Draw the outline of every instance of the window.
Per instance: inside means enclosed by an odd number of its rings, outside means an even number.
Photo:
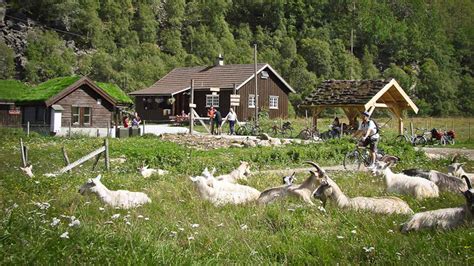
[[[278,102],[279,96],[273,96],[271,95],[269,99],[269,109],[278,109]]]
[[[207,96],[206,94],[206,107],[214,106],[215,107],[219,107],[219,95],[212,95],[208,94]]]
[[[71,111],[72,125],[79,126],[90,126],[91,124],[92,116],[91,111],[91,107],[81,107],[73,106]]]
[[[251,94],[249,94],[248,101],[248,107],[251,108],[255,108],[255,95]]]

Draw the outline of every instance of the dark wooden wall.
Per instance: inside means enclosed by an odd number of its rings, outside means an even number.
[[[271,119],[280,117],[284,118],[288,117],[288,104],[289,106],[288,95],[289,91],[286,87],[271,71],[267,70],[269,74],[269,79],[261,79],[261,74],[258,75],[258,91],[259,97],[258,101],[259,111],[263,109],[268,111]],[[240,96],[240,106],[236,108],[236,113],[239,121],[246,121],[255,116],[255,108],[248,108],[248,98],[249,94],[255,94],[255,80],[253,79],[244,85],[237,91]],[[269,109],[269,95],[279,96],[278,105],[278,109]]]
[[[91,107],[91,123],[90,127],[107,127],[109,121],[111,123],[113,118],[114,106],[108,102],[104,99],[87,85],[83,85],[54,104],[60,104],[64,109],[62,116],[62,127],[69,127],[70,121],[71,123],[72,106],[85,107]],[[97,104],[97,99],[101,97],[101,104]],[[80,126],[76,126],[72,125],[72,127],[82,127]],[[49,121],[46,123],[50,123]]]
[[[160,121],[169,120],[169,116],[163,116],[163,109],[169,109],[173,110],[172,106],[167,102],[170,97],[160,96],[135,96],[135,109],[138,114],[142,120],[153,121]],[[160,103],[156,102],[156,99],[161,99],[163,100]]]
[[[21,114],[17,115],[15,115],[9,114],[9,109],[10,111],[11,105],[9,104],[0,104],[0,126],[10,126],[21,127]]]

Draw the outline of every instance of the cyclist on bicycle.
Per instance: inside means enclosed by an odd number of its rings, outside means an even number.
[[[358,130],[354,133],[354,137],[362,136],[361,141],[359,145],[365,147],[369,146],[369,150],[371,161],[371,165],[370,163],[369,169],[374,168],[376,159],[377,148],[377,144],[379,140],[378,128],[374,121],[370,119],[370,115],[367,111],[361,112],[363,121],[360,125]]]

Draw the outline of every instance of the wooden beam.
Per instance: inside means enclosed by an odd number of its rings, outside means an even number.
[[[90,159],[103,152],[106,150],[105,146],[102,146],[102,147],[88,154],[76,161],[72,163],[67,166],[62,168],[59,172],[59,174],[62,174],[85,162]]]
[[[111,170],[110,169],[110,162],[109,149],[109,145],[107,137],[104,141],[104,147],[103,145],[104,150],[105,160],[105,166],[107,171]],[[100,153],[99,154],[100,156]]]
[[[24,146],[22,139],[21,137],[20,139],[20,145],[21,159],[23,167],[27,167],[27,165]]]

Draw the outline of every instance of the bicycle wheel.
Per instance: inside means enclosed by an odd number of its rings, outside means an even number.
[[[417,136],[414,141],[414,145],[417,146],[415,145],[420,145],[425,146],[427,143],[427,141],[425,137],[423,136]]]
[[[251,133],[254,137],[255,136],[259,135],[261,131],[260,127],[256,125],[257,126],[253,126],[251,129]]]
[[[274,138],[275,137],[278,135],[278,128],[275,126],[274,125],[271,129],[271,134]]]
[[[449,136],[448,141],[450,145],[454,145],[455,143],[455,139],[450,137]]]
[[[357,171],[360,169],[362,161],[359,153],[357,150],[353,150],[355,151],[350,151],[345,155],[343,163],[344,169],[350,171]]]
[[[239,135],[247,135],[247,130],[244,126],[240,126],[236,131],[236,134]]]
[[[310,135],[312,135],[310,131],[311,130],[305,129],[303,130],[298,134],[298,138],[305,140],[307,140],[311,138],[312,136]]]
[[[284,138],[290,138],[292,135],[292,129],[288,128],[282,130],[282,134]]]
[[[404,143],[409,142],[409,141],[406,136],[402,135],[399,135],[393,140],[397,143]]]
[[[448,142],[446,137],[444,136],[442,136],[440,140],[440,144],[443,146],[445,146],[447,143]]]

